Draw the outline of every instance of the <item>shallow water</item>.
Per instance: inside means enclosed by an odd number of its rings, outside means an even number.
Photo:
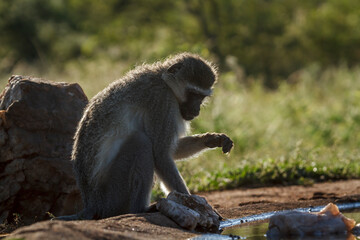
[[[253,223],[249,225],[225,229],[222,233],[222,235],[232,235],[241,237],[243,237],[239,239],[248,239],[253,240],[262,239],[266,239],[266,238],[265,234],[268,228],[268,222],[263,222],[261,223]]]

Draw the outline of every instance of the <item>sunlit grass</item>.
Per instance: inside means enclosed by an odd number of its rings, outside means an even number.
[[[217,150],[208,152],[196,159],[179,164],[191,188],[195,190],[204,190],[270,183],[303,183],[305,178],[316,181],[322,180],[360,177],[359,163],[360,153],[358,147],[360,143],[360,68],[350,69],[343,67],[322,71],[314,66],[297,73],[296,84],[283,83],[277,91],[269,91],[262,88],[261,84],[257,83],[244,90],[231,74],[223,75],[218,87],[211,102],[204,110],[200,118],[193,123],[194,131],[216,131],[225,132],[234,139],[235,147],[230,156],[224,156]]]

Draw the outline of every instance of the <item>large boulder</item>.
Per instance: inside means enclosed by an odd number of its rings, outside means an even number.
[[[73,138],[77,124],[88,101],[86,96],[78,84],[60,83],[51,82],[36,78],[20,76],[11,76],[4,90],[0,95],[0,223],[6,220],[11,221],[16,213],[25,223],[29,223],[49,218],[48,212],[55,215],[71,214],[80,209],[80,197],[73,174],[70,160]]]

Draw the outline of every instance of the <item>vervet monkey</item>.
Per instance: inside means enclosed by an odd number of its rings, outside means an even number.
[[[211,133],[189,136],[185,136],[188,126],[187,122],[199,115],[201,105],[206,97],[211,96],[213,84],[217,81],[217,74],[213,65],[197,55],[187,53],[183,53],[150,65],[142,65],[129,72],[122,78],[112,83],[106,88],[91,99],[78,126],[75,136],[72,157],[78,185],[81,191],[84,207],[83,211],[75,215],[57,218],[66,220],[75,219],[99,219],[127,213],[137,213],[146,211],[150,203],[150,198],[153,181],[154,171],[169,192],[175,190],[189,195],[189,191],[173,160],[186,158],[207,148],[221,147],[224,153],[229,152],[233,146],[233,142],[225,134]]]

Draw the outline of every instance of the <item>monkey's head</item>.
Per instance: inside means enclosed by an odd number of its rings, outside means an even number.
[[[186,53],[182,53],[166,60],[164,63],[167,71],[162,74],[162,78],[170,88],[176,97],[179,104],[179,108],[183,119],[188,121],[193,119],[199,115],[200,111],[200,107],[206,97],[210,96],[212,93],[212,88],[217,79],[217,72],[215,67],[209,62],[208,62],[197,55]]]

